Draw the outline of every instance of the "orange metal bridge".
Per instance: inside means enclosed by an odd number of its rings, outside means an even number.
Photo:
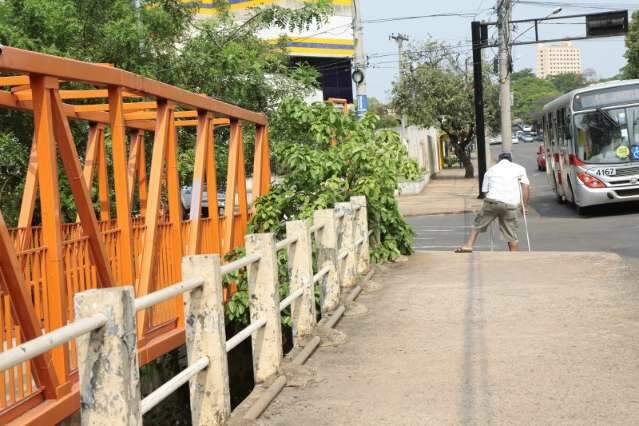
[[[269,191],[270,175],[267,122],[266,116],[103,64],[92,64],[3,46],[0,61],[0,107],[33,112],[34,134],[17,228],[8,229],[0,212],[0,327],[3,351],[66,324],[73,319],[73,295],[85,289],[134,284],[138,297],[181,280],[180,265],[183,254],[225,253],[242,244],[250,213],[247,198],[243,136],[243,126],[255,125],[255,142],[252,199]],[[58,422],[79,409],[75,345],[70,343],[10,370],[0,372],[0,423],[47,424]],[[140,313],[138,320],[139,361],[142,366],[185,342],[180,298]],[[178,131],[181,126],[196,126],[196,139],[190,220],[182,221],[178,167]],[[225,215],[218,218],[214,126],[230,126]],[[65,174],[71,188],[78,217],[74,223],[63,223],[60,205],[60,172]],[[80,120],[90,128],[83,165],[77,151],[68,120]],[[209,217],[201,217],[202,189],[206,182]],[[35,204],[39,203],[40,223],[34,224]],[[151,158],[145,155],[145,145],[152,137]],[[99,208],[95,209],[92,195],[95,185]],[[115,193],[115,210],[111,211],[110,193]]]

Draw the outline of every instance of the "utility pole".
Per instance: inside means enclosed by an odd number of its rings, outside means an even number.
[[[399,58],[399,79],[400,83],[406,71],[406,63],[404,53],[404,43],[409,40],[407,35],[398,33],[390,35],[389,39],[393,40],[398,44]],[[400,135],[403,143],[405,139],[406,123],[406,116],[403,112],[401,115],[401,128]]]
[[[355,46],[354,68],[352,78],[356,86],[357,104],[357,116],[361,118],[366,113],[368,108],[367,87],[364,69],[366,68],[366,59],[363,40],[364,40],[363,28],[361,15],[360,0],[353,0],[353,27]]]
[[[510,24],[512,12],[512,0],[500,0],[497,10],[498,14],[497,24],[499,35],[499,72],[500,94],[501,122],[501,126],[502,148],[504,152],[512,152],[512,125],[511,102],[511,75],[512,67],[510,49],[511,37]]]

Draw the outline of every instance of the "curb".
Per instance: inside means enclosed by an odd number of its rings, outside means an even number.
[[[236,421],[252,422],[256,421],[283,389],[286,385],[287,379],[285,375],[280,375],[254,400],[246,410],[241,419],[237,418]],[[331,314],[317,323],[317,327],[322,326],[329,328],[334,328],[343,316],[347,305],[353,302],[361,293],[363,284],[369,281],[376,274],[376,269],[372,266],[368,273],[359,280],[344,299],[343,303],[338,306]],[[295,365],[303,365],[320,345],[321,340],[319,336],[314,336],[302,349],[293,356],[291,363]]]

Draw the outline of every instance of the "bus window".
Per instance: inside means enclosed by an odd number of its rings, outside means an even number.
[[[625,110],[620,110],[600,111],[588,113],[583,113],[575,115],[574,120],[577,133],[577,154],[582,161],[597,163],[618,163],[625,162],[629,160],[630,149],[618,149],[622,146],[629,147],[629,136],[626,124],[627,120]]]

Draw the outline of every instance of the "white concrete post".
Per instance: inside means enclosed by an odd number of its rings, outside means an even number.
[[[79,319],[93,316],[97,313],[103,313],[109,321],[99,329],[81,336],[76,339],[79,376],[81,416],[81,424],[95,426],[143,425],[140,410],[140,391],[133,287],[116,287],[103,289],[90,290],[76,294],[74,298],[75,318]]]
[[[248,255],[260,253],[261,259],[247,267],[249,303],[251,322],[255,322],[262,318],[266,321],[266,325],[255,332],[252,336],[252,341],[254,376],[256,383],[261,383],[278,372],[283,354],[282,345],[281,320],[279,306],[278,283],[278,265],[274,234],[253,234],[245,236],[246,250]]]
[[[318,269],[321,269],[328,265],[332,267],[329,273],[322,282],[320,286],[320,304],[322,316],[324,316],[338,307],[340,300],[340,295],[341,291],[337,266],[337,246],[338,242],[337,233],[337,221],[334,209],[327,209],[325,210],[319,210],[314,212],[314,225],[322,227],[317,232],[316,240],[318,252]]]
[[[354,286],[356,282],[355,250],[353,229],[354,227],[354,214],[352,205],[349,201],[344,203],[336,203],[335,208],[337,215],[344,214],[338,228],[338,239],[339,243],[338,258],[338,266],[337,270],[340,275],[340,280],[342,288],[349,288]]]
[[[356,269],[357,273],[362,274],[367,273],[369,266],[369,239],[368,232],[367,209],[367,201],[365,196],[356,196],[351,198],[351,203],[357,208],[355,211],[355,221],[356,225],[354,238],[355,242],[362,241],[361,244],[356,244]]]
[[[291,314],[294,342],[296,345],[302,343],[302,338],[310,334],[316,324],[316,313],[314,292],[312,258],[312,247],[309,222],[305,220],[303,221],[292,221],[286,223],[287,239],[292,237],[297,239],[296,243],[290,245],[288,249],[288,268],[290,283],[289,292],[292,293],[304,287],[303,295],[294,301],[291,306]]]
[[[182,279],[204,278],[204,285],[184,295],[187,357],[189,366],[205,356],[209,359],[209,366],[190,380],[190,404],[193,425],[220,425],[225,424],[231,413],[227,355],[225,347],[226,339],[222,287],[222,276],[220,270],[220,259],[218,255],[199,255],[182,258]]]

